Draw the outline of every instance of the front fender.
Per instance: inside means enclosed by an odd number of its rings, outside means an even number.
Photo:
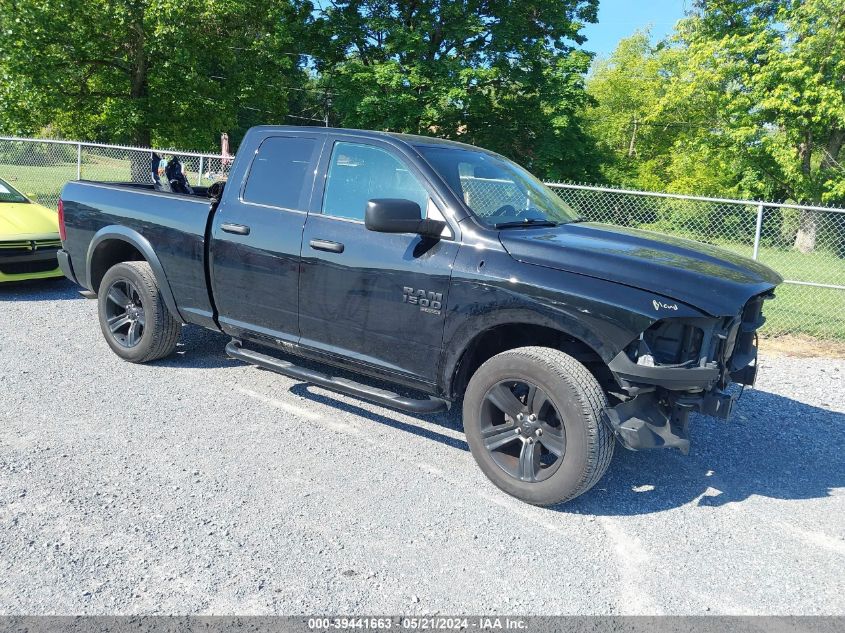
[[[159,290],[166,305],[172,314],[184,322],[185,320],[179,312],[172,290],[160,261],[149,241],[137,231],[120,225],[110,225],[102,228],[96,232],[89,245],[86,260],[86,278],[93,287],[92,266],[98,248],[109,241],[116,240],[129,244],[139,251],[150,266],[156,279]]]
[[[671,316],[699,317],[704,315],[691,306],[669,300],[663,296],[588,276],[517,262],[504,252],[463,248],[455,264],[450,288],[443,342],[443,353],[440,377],[443,386],[448,389],[458,363],[475,338],[493,327],[513,324],[538,325],[556,330],[588,346],[607,364],[633,340],[656,321]]]
[[[494,328],[507,325],[529,326],[540,326],[558,331],[585,344],[598,353],[602,345],[595,335],[577,324],[556,319],[536,307],[510,308],[502,307],[498,309],[492,308],[487,311],[459,317],[453,314],[454,318],[460,319],[461,323],[445,342],[440,373],[440,383],[445,393],[451,392],[451,381],[464,355],[474,342]]]

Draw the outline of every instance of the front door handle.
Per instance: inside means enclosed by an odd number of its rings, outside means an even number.
[[[245,225],[229,223],[223,223],[220,227],[222,231],[229,233],[241,235],[250,235],[250,227]]]
[[[344,244],[332,241],[318,239],[314,239],[309,242],[312,249],[338,253],[342,253],[344,250]]]

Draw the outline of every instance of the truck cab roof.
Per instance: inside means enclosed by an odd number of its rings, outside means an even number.
[[[397,140],[411,146],[440,146],[477,152],[494,153],[482,148],[458,141],[428,136],[393,132],[343,128],[307,126],[283,126],[264,125],[251,128],[249,133],[265,135],[269,133],[290,132],[300,132],[307,131],[314,134],[331,134],[358,137],[365,139]]]

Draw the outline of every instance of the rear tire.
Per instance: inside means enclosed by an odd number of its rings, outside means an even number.
[[[155,277],[148,263],[144,261],[131,261],[117,264],[108,270],[101,281],[98,294],[98,310],[100,326],[107,343],[116,354],[125,360],[135,363],[144,363],[163,358],[173,353],[177,345],[182,324],[171,314],[162,297]]]
[[[595,378],[582,364],[560,350],[541,347],[523,347],[498,354],[483,364],[470,379],[464,400],[463,413],[465,434],[473,456],[485,475],[498,487],[513,496],[534,505],[551,505],[570,500],[584,493],[597,483],[608,468],[614,449],[614,437],[601,418],[602,409],[607,406],[606,395]]]

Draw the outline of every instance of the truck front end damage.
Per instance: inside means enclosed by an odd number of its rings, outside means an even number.
[[[604,410],[604,420],[625,447],[634,450],[653,448],[677,448],[686,455],[689,449],[688,419],[691,412],[697,412],[727,420],[731,414],[737,394],[726,391],[730,383],[753,386],[757,370],[757,331],[765,321],[762,312],[763,302],[775,296],[771,290],[751,298],[737,315],[726,317],[665,318],[656,322],[632,342],[608,364],[619,387],[619,403]]]

